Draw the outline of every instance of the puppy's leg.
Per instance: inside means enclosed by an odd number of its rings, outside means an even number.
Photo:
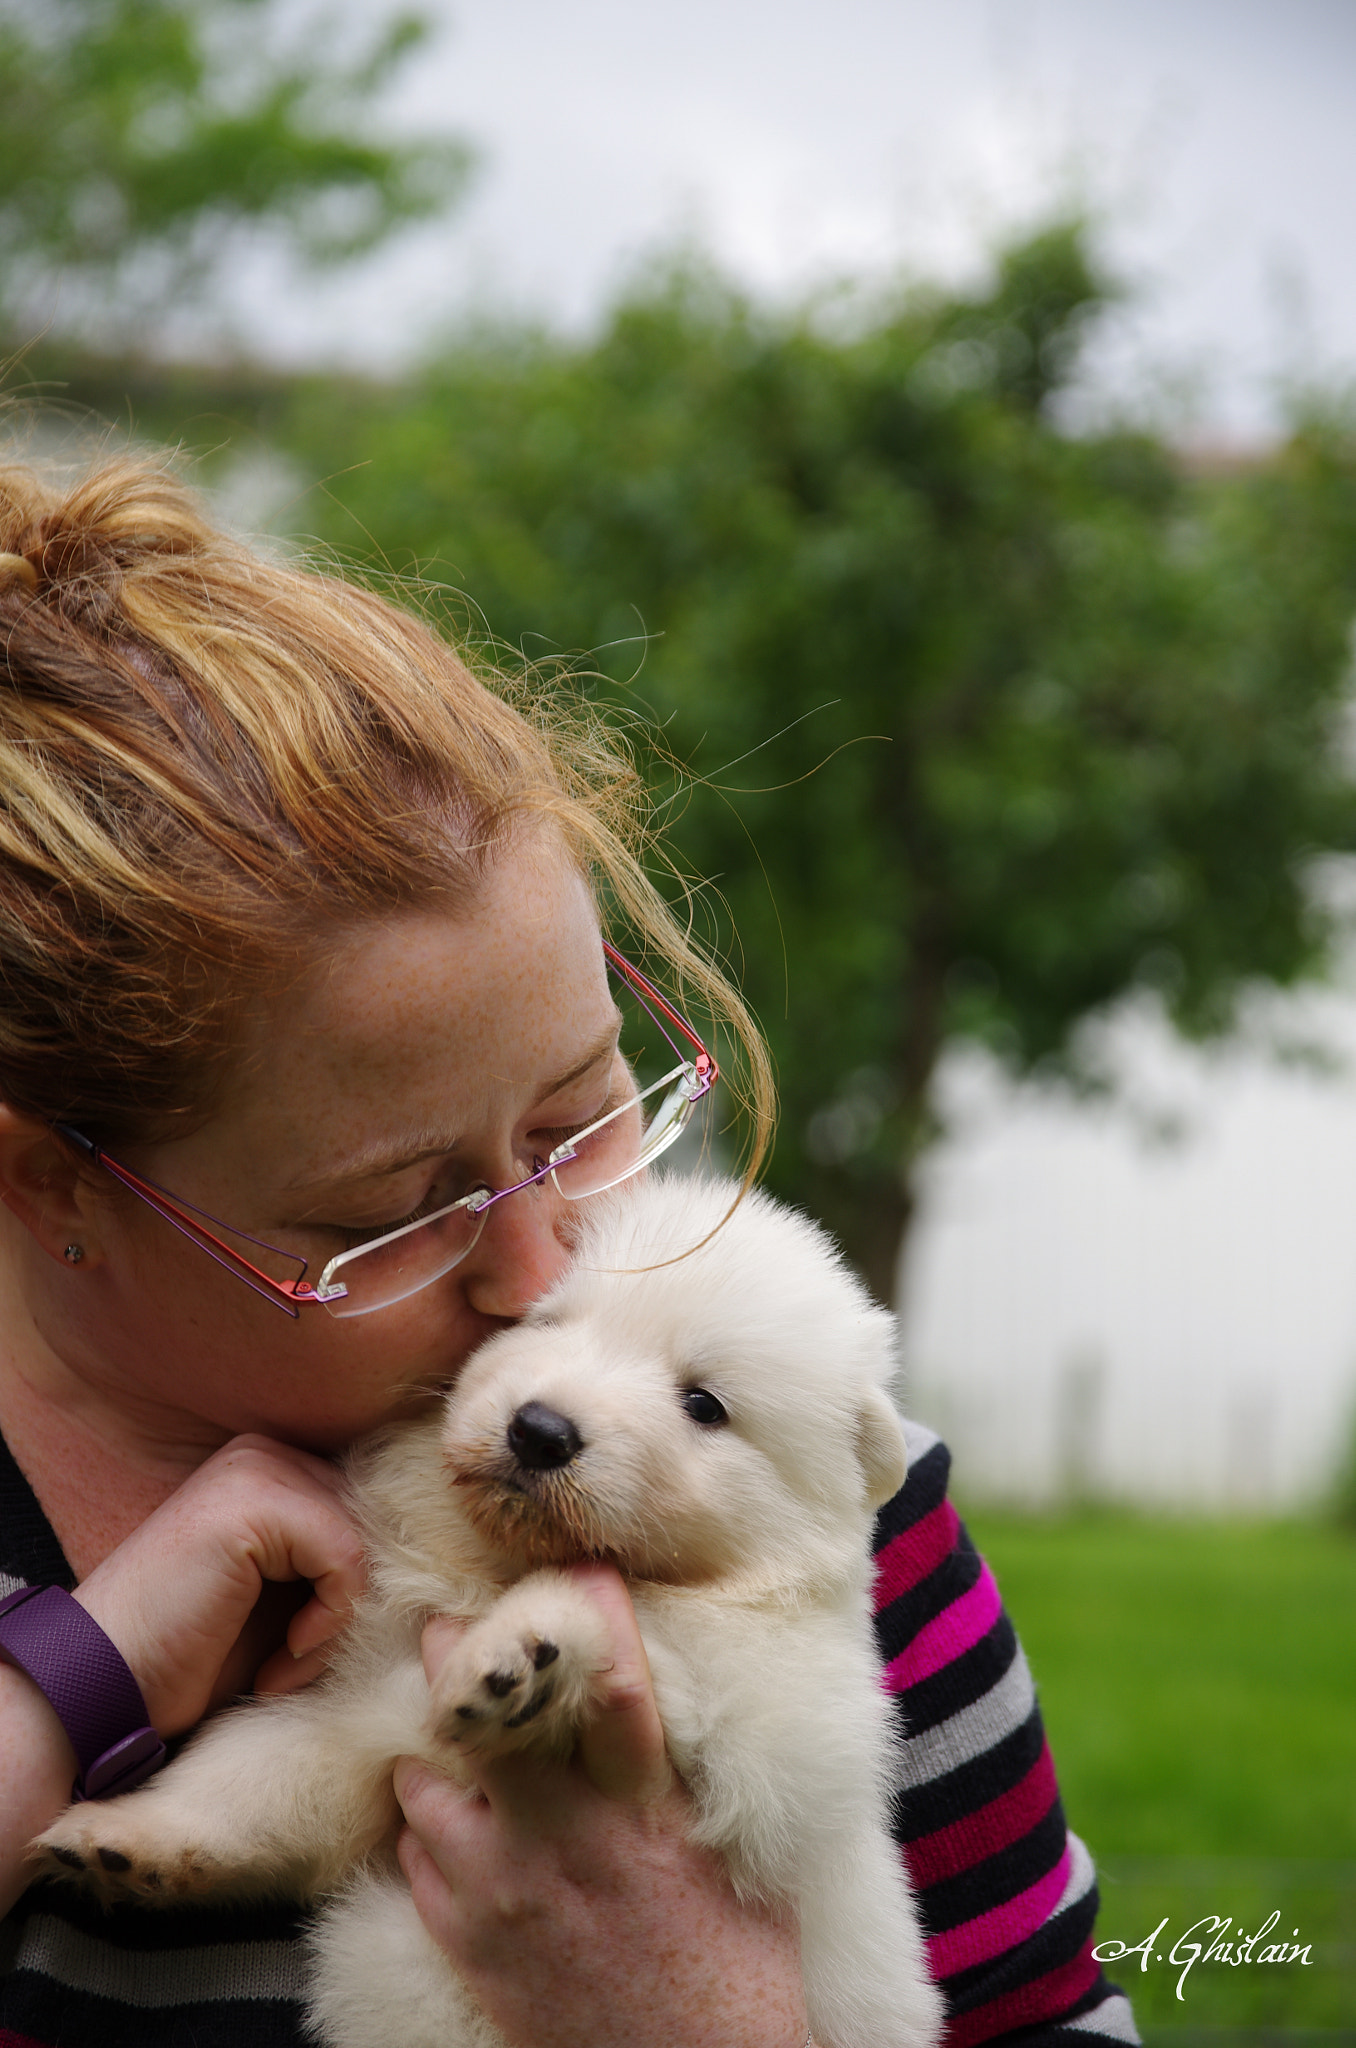
[[[420,1920],[408,1889],[397,1876],[365,1872],[354,1879],[317,1917],[307,1936],[312,1985],[308,2006],[308,2030],[327,2048],[477,2048],[504,2048],[503,2037],[480,2010]]]
[[[805,1990],[814,2039],[837,2048],[935,2048],[941,2037],[945,2017],[941,1996],[929,1973],[923,1936],[895,1846],[881,1829],[864,1829],[854,1839],[837,1846],[810,1870],[798,1898]]]
[[[143,1787],[122,1797],[72,1806],[34,1843],[31,1855],[42,1874],[75,1880],[107,1901],[125,1899],[172,1904],[198,1897],[306,1896],[333,1883],[393,1825],[397,1814],[389,1775],[394,1757],[421,1744],[428,1700],[422,1670],[413,1660],[386,1674],[379,1699],[364,1703],[335,1687],[247,1703],[209,1720],[179,1758]]]
[[[608,1634],[594,1607],[564,1573],[543,1571],[518,1582],[454,1647],[432,1688],[433,1736],[462,1750],[500,1753],[529,1746],[567,1750],[592,1698],[598,1677],[608,1668]]]
[[[799,1919],[804,1980],[814,2038],[833,2048],[933,2048],[942,2027],[940,2000],[930,1980],[916,1910],[886,1822],[887,1789],[893,1773],[888,1720],[864,1617],[855,1624],[832,1612],[757,1610],[712,1594],[675,1600],[664,1588],[637,1588],[635,1601],[671,1755],[694,1794],[694,1838],[722,1854],[738,1893],[789,1905]]]

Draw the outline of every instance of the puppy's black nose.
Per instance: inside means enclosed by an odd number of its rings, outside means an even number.
[[[509,1448],[521,1466],[536,1470],[556,1468],[568,1463],[583,1449],[583,1441],[573,1422],[569,1418],[538,1402],[528,1402],[520,1408],[509,1423],[506,1434]]]

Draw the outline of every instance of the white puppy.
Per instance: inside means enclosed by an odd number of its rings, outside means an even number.
[[[465,1751],[570,1750],[607,1655],[596,1612],[561,1567],[585,1557],[615,1560],[631,1588],[672,1760],[692,1794],[692,1834],[723,1856],[738,1892],[798,1918],[812,2033],[825,2048],[930,2048],[941,2017],[900,1861],[885,1824],[893,1751],[869,1615],[871,1513],[904,1479],[903,1435],[888,1396],[892,1328],[812,1224],[755,1193],[722,1225],[732,1185],[671,1179],[632,1185],[591,1205],[572,1272],[523,1319],[473,1355],[440,1411],[362,1446],[351,1461],[357,1503],[369,1535],[372,1582],[327,1678],[301,1694],[248,1703],[212,1719],[171,1766],[137,1793],[70,1809],[36,1845],[46,1867],[116,1897],[160,1901],[276,1894],[324,1901],[314,1930],[313,2028],[333,2048],[491,2048],[502,2041],[424,1930],[394,1863],[393,1760],[416,1753],[456,1779]],[[422,1624],[437,1612],[471,1621],[429,1694],[418,1651]]]

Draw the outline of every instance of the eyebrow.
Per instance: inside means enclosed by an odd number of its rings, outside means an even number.
[[[380,1142],[360,1148],[328,1172],[284,1183],[283,1190],[290,1193],[327,1189],[349,1181],[358,1181],[394,1174],[430,1159],[456,1154],[463,1139],[427,1127],[393,1142]],[[583,1057],[566,1071],[552,1078],[539,1093],[538,1101],[545,1101],[578,1079],[616,1049],[622,1019],[620,1011],[615,1011],[612,1023],[601,1033]]]

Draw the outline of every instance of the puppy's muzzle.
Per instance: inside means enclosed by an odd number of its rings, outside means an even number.
[[[519,1408],[507,1426],[506,1439],[509,1450],[520,1467],[535,1471],[553,1470],[569,1464],[584,1447],[583,1440],[572,1420],[540,1402],[532,1401]]]

